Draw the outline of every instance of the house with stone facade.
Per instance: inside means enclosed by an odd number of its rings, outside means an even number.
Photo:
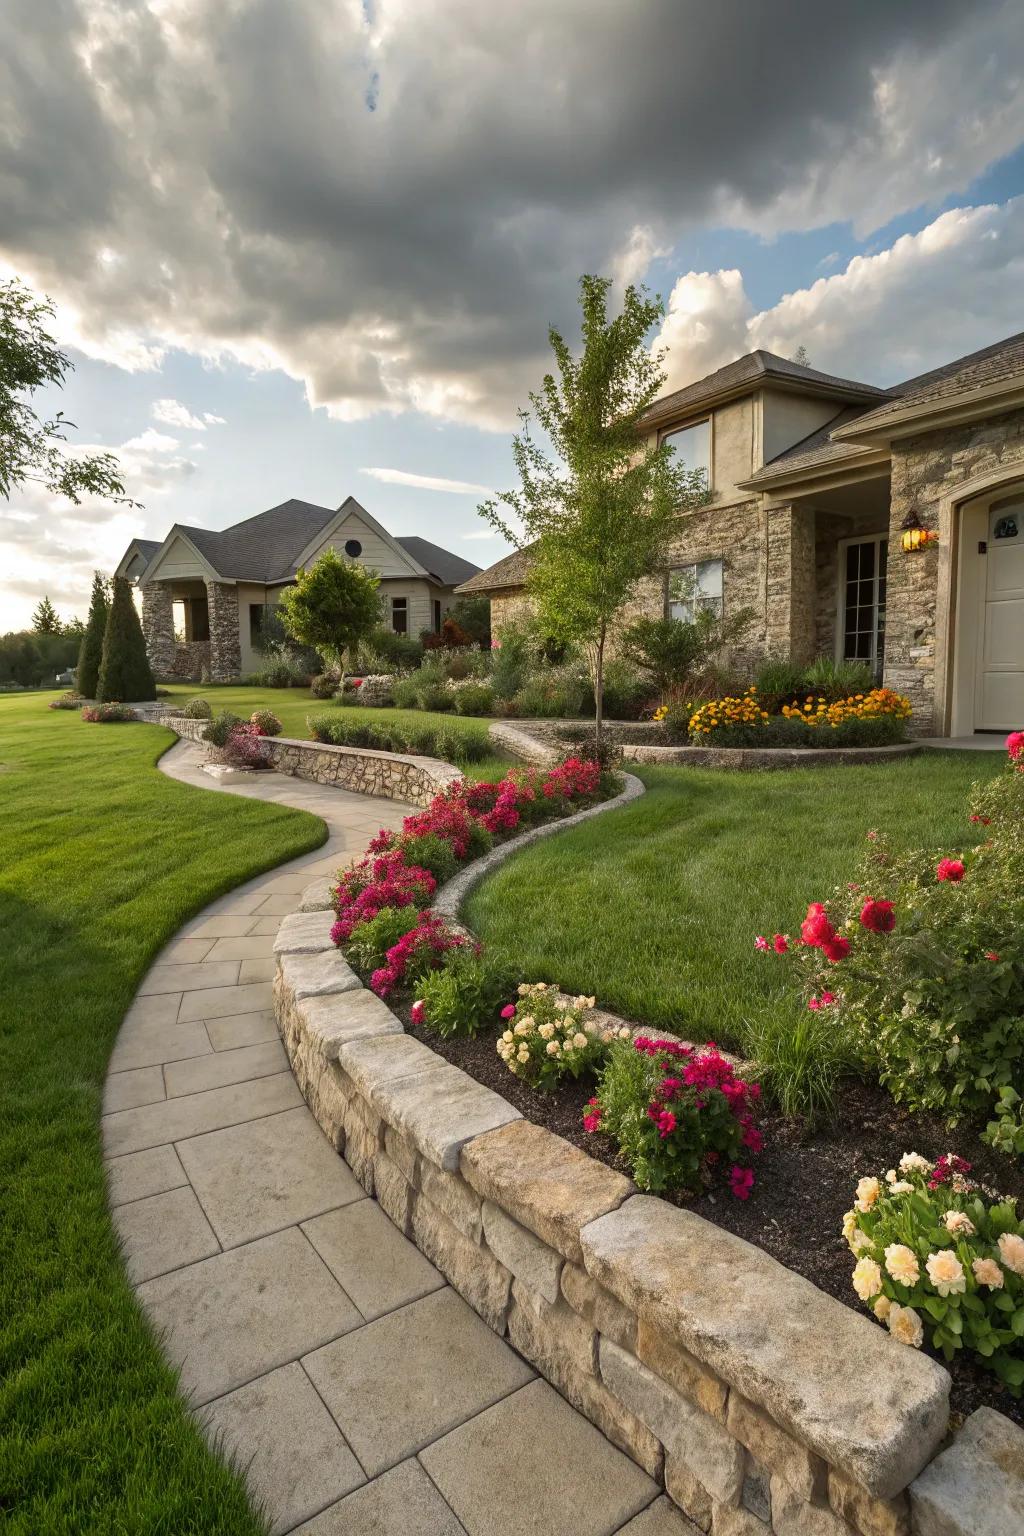
[[[752,608],[756,616],[742,664],[772,655],[804,662],[821,654],[868,662],[878,680],[911,698],[916,732],[952,737],[1024,726],[1024,333],[901,383],[883,388],[823,373],[764,351],[753,352],[655,402],[644,421],[652,440],[672,442],[687,468],[704,470],[711,500],[682,515],[660,572],[640,586],[631,613],[686,615],[689,603]],[[458,588],[491,597],[493,633],[527,606],[528,549],[509,555]],[[688,575],[689,599],[674,602],[676,572]]]
[[[329,547],[379,573],[383,623],[396,633],[416,636],[425,631],[438,631],[454,600],[456,586],[479,573],[479,567],[422,537],[394,537],[353,498],[349,497],[335,510],[292,499],[218,532],[175,523],[162,542],[138,539],[131,542],[115,572],[136,584],[141,595],[143,628],[151,665],[157,678],[199,678],[206,668],[212,681],[232,681],[259,668],[259,635],[268,609],[300,569],[311,564]]]

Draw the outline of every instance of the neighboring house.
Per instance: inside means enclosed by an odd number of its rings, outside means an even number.
[[[395,632],[415,636],[426,630],[437,631],[452,604],[455,586],[478,573],[479,567],[421,537],[393,537],[351,496],[336,510],[293,499],[221,531],[174,524],[163,541],[133,540],[115,572],[137,583],[142,596],[142,621],[151,664],[157,677],[197,678],[205,666],[213,681],[231,681],[259,667],[258,644],[266,606],[276,604],[284,587],[294,582],[297,570],[312,564],[329,546],[379,573],[384,623]]]
[[[743,662],[773,655],[801,662],[820,654],[866,661],[880,681],[910,697],[918,733],[957,736],[1024,726],[1024,333],[885,390],[835,377],[759,350],[656,402],[646,417],[652,440],[672,440],[687,467],[707,472],[711,503],[680,515],[678,536],[665,551],[664,572],[641,585],[630,613],[686,612],[671,602],[671,573],[684,570],[697,580],[698,601],[720,609],[751,606],[756,614]],[[529,549],[506,557],[458,589],[491,596],[493,633],[529,603],[524,591]],[[915,528],[934,536],[923,545]]]

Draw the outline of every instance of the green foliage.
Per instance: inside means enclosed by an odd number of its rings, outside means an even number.
[[[1024,1156],[1024,1113],[1020,1107],[1024,1102],[1021,1097],[1012,1087],[1004,1086],[999,1091],[995,1112],[996,1118],[988,1122],[982,1138],[997,1150],[1009,1156]]]
[[[456,873],[458,861],[449,843],[436,834],[428,833],[423,835],[404,837],[401,841],[406,866],[428,869],[440,886]]]
[[[859,1065],[859,1054],[831,1010],[799,1008],[766,1013],[750,1022],[743,1035],[743,1051],[757,1064],[757,1074],[766,1095],[785,1117],[804,1120],[808,1126],[813,1127],[831,1117],[840,1081]]]
[[[291,638],[342,664],[346,653],[368,637],[380,623],[379,576],[353,561],[346,560],[332,547],[326,550],[309,569],[298,571],[295,584],[284,589],[279,606],[281,621]]]
[[[52,687],[58,674],[75,665],[80,643],[78,636],[65,634],[35,634],[30,631],[19,631],[0,636],[0,688],[15,685],[26,688]]]
[[[130,583],[124,578],[115,577],[113,581],[112,598],[104,634],[96,697],[100,702],[153,700],[156,696],[155,683],[146,652],[145,642]]]
[[[235,728],[243,723],[239,717],[230,711],[224,710],[219,712],[213,717],[202,733],[202,739],[214,746],[222,749],[226,746],[228,739]]]
[[[901,1158],[897,1178],[861,1179],[855,1204],[844,1220],[844,1233],[857,1260],[851,1282],[864,1304],[904,1343],[920,1344],[922,1337],[949,1362],[963,1349],[996,1374],[1015,1398],[1024,1387],[1024,1230],[1013,1201],[994,1199],[966,1176],[969,1166],[949,1153],[934,1166],[912,1153]]]
[[[571,718],[583,716],[593,709],[593,687],[584,667],[579,663],[571,662],[559,667],[535,667],[515,696],[508,701],[509,713],[526,718]]]
[[[48,595],[44,595],[34,610],[32,617],[32,629],[37,634],[53,634],[60,633],[62,626],[58,615]]]
[[[310,681],[310,687],[313,697],[321,700],[331,698],[339,687],[339,680],[333,673],[321,673],[312,677]]]
[[[76,685],[79,692],[86,698],[96,697],[108,611],[108,582],[98,571],[94,573],[89,611],[85,631],[82,637],[77,664]]]
[[[488,683],[468,680],[452,692],[457,714],[465,716],[491,716],[494,712],[494,691]]]
[[[695,604],[694,618],[688,621],[672,618],[640,618],[622,632],[622,657],[646,675],[657,692],[670,695],[692,686],[695,678],[711,664],[726,647],[742,640],[750,629],[754,610],[745,607],[735,613],[718,615],[710,607]]]
[[[211,720],[213,712],[211,705],[205,698],[196,697],[187,701],[180,712],[187,718]]]
[[[951,1120],[991,1111],[1004,1086],[1024,1092],[1024,776],[1010,771],[975,797],[973,805],[995,809],[985,845],[962,852],[963,879],[937,879],[942,849],[892,855],[883,839],[874,842],[852,889],[841,888],[827,907],[835,929],[850,936],[852,953],[838,965],[829,964],[818,948],[798,952],[812,993],[831,986],[840,992],[839,1018],[863,1056],[874,1064],[893,1096],[913,1109],[940,1112]],[[868,932],[859,922],[859,912],[867,896],[894,902],[895,926],[891,932]]]
[[[80,710],[84,702],[83,696],[75,692],[66,692],[57,698],[49,701],[48,707],[52,710]]]
[[[348,720],[343,713],[332,712],[308,716],[307,724],[314,739],[334,744],[361,747],[394,752],[437,757],[462,763],[479,762],[489,754],[489,743],[486,734],[478,729],[462,729],[439,727],[427,722],[410,725],[397,721],[368,722]]]
[[[871,691],[876,685],[870,666],[866,663],[854,661],[837,661],[831,656],[821,655],[803,670],[803,683],[807,691],[824,697],[829,702]]]
[[[613,720],[639,720],[654,701],[651,679],[637,672],[628,660],[616,657],[606,664],[604,679],[604,708],[606,716]]]
[[[419,666],[424,656],[423,642],[413,637],[396,633],[378,623],[359,644],[356,659],[357,668],[364,673],[383,673],[410,670]]]
[[[414,906],[409,905],[400,908],[386,907],[381,909],[375,917],[355,927],[345,948],[347,957],[355,969],[365,978],[385,963],[388,950],[416,925],[417,912]]]
[[[425,1027],[443,1038],[472,1037],[481,1029],[493,1026],[503,1003],[512,992],[513,978],[510,969],[485,953],[477,953],[471,945],[447,950],[440,968],[425,975],[419,983],[418,996],[423,1005],[423,1022]]]
[[[489,649],[491,637],[490,600],[485,596],[464,595],[458,598],[451,608],[449,616],[472,641],[483,649]]]
[[[51,299],[38,297],[16,278],[0,284],[0,496],[9,499],[13,491],[27,483],[38,483],[55,495],[65,496],[77,505],[84,497],[105,499],[130,506],[137,504],[125,495],[116,458],[108,453],[67,457],[61,447],[72,424],[59,412],[52,418],[40,418],[27,401],[35,391],[48,386],[61,388],[72,363],[47,329],[56,311]]]
[[[273,737],[281,734],[282,728],[282,723],[278,716],[269,709],[262,708],[254,711],[250,717],[250,724],[255,727],[258,733],[263,736]]]
[[[533,635],[533,626],[522,621],[507,623],[503,628],[492,652],[492,681],[496,697],[501,700],[510,700],[517,694],[527,679],[534,658]]]
[[[267,665],[247,679],[252,686],[279,688],[305,688],[310,685],[311,675],[310,654],[303,650],[286,649],[268,661]],[[312,666],[319,666],[319,661],[314,659]]]
[[[762,707],[770,713],[776,713],[782,706],[804,695],[808,690],[806,669],[786,659],[771,659],[762,664],[756,675],[755,684]]]
[[[522,429],[513,441],[513,454],[522,487],[480,507],[481,514],[512,543],[524,540],[531,546],[527,585],[543,624],[554,636],[586,645],[593,656],[598,731],[602,715],[604,651],[609,628],[641,579],[657,568],[681,508],[707,500],[705,479],[678,468],[669,442],[650,443],[640,420],[664,387],[663,353],[649,351],[646,337],[663,314],[663,306],[632,285],[626,288],[621,314],[609,321],[606,302],[611,280],[586,275],[580,281],[583,351],[577,359],[556,329],[548,331],[559,379],[550,373],[530,400],[539,430],[554,450],[551,458],[533,435],[530,414],[521,411]],[[498,506],[510,509],[523,534],[516,537]]]
[[[89,704],[81,709],[81,716],[83,720],[93,723],[128,723],[136,721],[139,717],[136,712],[130,705],[116,702]]]

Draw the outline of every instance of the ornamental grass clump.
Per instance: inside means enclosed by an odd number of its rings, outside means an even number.
[[[583,1116],[587,1132],[603,1132],[616,1141],[640,1190],[696,1194],[725,1172],[734,1197],[747,1200],[755,1180],[748,1160],[762,1149],[762,1136],[754,1122],[754,1109],[760,1097],[760,1085],[745,1081],[711,1041],[702,1049],[676,1041],[638,1036],[630,1043],[623,1041],[613,1046],[597,1092]]]
[[[541,983],[519,985],[519,1002],[507,1005],[502,1014],[506,1027],[497,1043],[497,1053],[512,1073],[534,1088],[544,1091],[553,1090],[563,1077],[577,1078],[594,1072],[604,1060],[613,1041],[619,1037],[628,1038],[630,1031],[623,1025],[617,1032],[594,1017],[595,998],[563,999],[556,985]]]
[[[986,842],[955,855],[919,850],[893,856],[877,833],[869,833],[869,850],[856,880],[834,894],[827,904],[812,902],[795,940],[783,934],[755,939],[755,946],[795,958],[808,1009],[828,1009],[862,1061],[874,1067],[894,1097],[914,1110],[939,1111],[950,1121],[991,1112],[1005,1087],[1024,1093],[1024,777],[1011,756],[1007,772],[972,794],[970,822],[986,829]]]
[[[949,1361],[964,1349],[997,1375],[1015,1398],[1024,1386],[1024,1224],[1018,1219],[1014,1200],[1002,1200],[970,1179],[971,1164],[949,1152],[933,1164],[912,1151],[882,1177],[860,1178],[853,1206],[843,1218],[843,1234],[856,1260],[850,1280],[861,1301],[899,1342],[918,1348],[926,1341]]]

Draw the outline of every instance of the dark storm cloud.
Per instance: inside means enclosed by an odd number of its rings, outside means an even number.
[[[80,314],[83,334],[116,356],[115,331],[276,363],[305,379],[311,398],[345,415],[416,406],[441,415],[497,422],[534,378],[547,322],[569,320],[579,271],[610,268],[638,225],[667,245],[701,220],[733,221],[767,233],[849,217],[868,229],[925,199],[952,192],[1021,138],[1015,6],[920,0],[828,8],[805,0],[782,4],[522,0],[517,6],[485,7],[472,0],[381,2],[371,13],[340,0],[153,0],[152,6],[108,0],[15,0],[14,47],[0,64],[0,249]]]

